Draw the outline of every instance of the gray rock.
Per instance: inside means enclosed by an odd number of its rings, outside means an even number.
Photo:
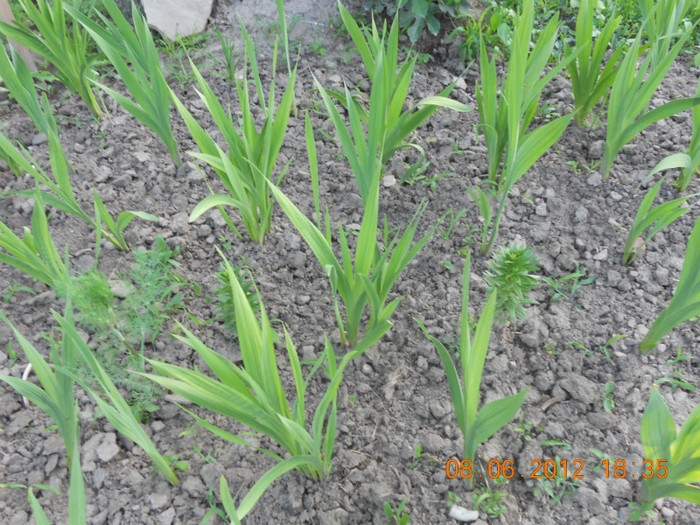
[[[120,449],[116,442],[116,433],[107,433],[104,438],[101,444],[97,447],[96,452],[97,456],[101,461],[106,463],[110,461],[119,453]]]
[[[588,210],[583,206],[579,206],[576,210],[575,215],[576,219],[581,222],[585,222],[587,220],[588,216]]]
[[[536,207],[535,211],[536,215],[541,216],[543,217],[547,215],[547,206],[545,203],[541,203],[536,206]]]
[[[294,269],[303,269],[306,263],[307,257],[305,253],[301,251],[296,251],[288,254],[287,261],[289,266]]]
[[[208,463],[203,465],[200,471],[200,476],[205,486],[210,487],[218,487],[221,475],[225,474],[225,470],[220,463]]]
[[[461,522],[473,522],[479,519],[479,515],[478,511],[473,510],[469,510],[459,505],[451,505],[449,513],[449,517]]]
[[[591,158],[600,158],[604,155],[605,140],[599,140],[591,143],[588,148],[588,153]]]
[[[602,183],[603,179],[602,175],[599,172],[595,171],[590,174],[587,180],[587,184],[590,186],[596,187],[600,185]]]
[[[37,146],[48,142],[47,134],[43,133],[39,133],[35,135],[34,135],[32,139],[32,145]]]
[[[519,338],[524,345],[530,348],[541,348],[545,340],[549,334],[549,330],[542,320],[538,318],[532,317],[527,319],[524,325],[520,331]]]
[[[600,397],[598,385],[592,381],[579,374],[569,374],[566,378],[560,381],[559,385],[572,396],[572,398],[587,404],[594,404]]]
[[[172,507],[159,514],[158,521],[159,525],[171,525],[175,518],[175,511]]]
[[[160,509],[165,507],[169,502],[170,498],[169,494],[163,493],[157,493],[149,495],[149,503],[152,509]]]
[[[182,489],[189,494],[192,498],[199,498],[203,496],[206,491],[206,489],[199,477],[195,476],[188,476],[186,480],[182,483]]]
[[[105,471],[101,468],[97,468],[93,473],[93,487],[97,490],[98,490],[102,487],[105,477]]]

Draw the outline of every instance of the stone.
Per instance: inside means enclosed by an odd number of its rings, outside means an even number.
[[[203,32],[205,28],[213,6],[213,0],[197,0],[193,1],[185,0],[143,0],[142,4],[147,18],[148,25],[154,28],[171,40],[176,40],[194,34]]]
[[[35,146],[43,144],[49,141],[46,134],[44,133],[39,133],[32,137],[32,145]]]
[[[97,456],[102,462],[106,463],[112,460],[119,453],[120,449],[116,442],[116,433],[109,433],[105,435],[105,436],[100,446],[97,447],[96,452]]]
[[[601,174],[599,172],[595,171],[588,177],[587,182],[587,184],[594,187],[599,186],[602,182],[603,179]]]
[[[590,380],[579,374],[569,374],[567,378],[563,379],[559,382],[560,386],[571,395],[573,399],[580,401],[586,404],[592,404],[599,401],[601,393],[601,389],[597,384]]]
[[[479,519],[479,515],[478,511],[472,510],[467,509],[459,505],[452,505],[449,512],[449,517],[461,522],[473,522]]]

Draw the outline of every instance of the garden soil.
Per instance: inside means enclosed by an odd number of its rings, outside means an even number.
[[[534,290],[525,321],[494,328],[483,377],[482,404],[529,388],[522,413],[478,449],[474,484],[446,475],[447,461],[461,458],[462,442],[440,358],[414,319],[422,321],[432,335],[450,342],[458,340],[464,246],[472,251],[470,312],[478,317],[485,303],[487,259],[478,252],[479,211],[466,192],[486,177],[487,151],[477,129],[478,114],[440,110],[412,137],[430,163],[421,180],[399,185],[408,164],[419,160],[415,148],[397,151],[383,180],[379,204],[391,228],[404,228],[422,201],[429,203],[419,226],[424,233],[447,213],[437,232],[399,279],[391,297],[402,297],[389,334],[348,367],[340,391],[338,433],[333,469],[328,479],[317,481],[291,471],[273,484],[244,521],[249,524],[385,524],[384,502],[396,509],[403,500],[412,524],[452,523],[450,502],[471,510],[479,491],[501,492],[502,516],[490,517],[482,507],[476,524],[625,523],[641,483],[640,421],[654,381],[676,377],[698,387],[699,325],[691,322],[678,326],[648,355],[640,355],[639,343],[676,288],[697,207],[658,234],[629,267],[621,264],[622,247],[646,188],[644,177],[664,156],[684,150],[691,136],[690,116],[687,112],[655,124],[623,148],[607,181],[596,171],[605,141],[604,121],[582,130],[572,126],[516,185],[508,201],[496,247],[514,242],[531,246],[540,262],[540,276],[558,280],[580,267],[596,280],[558,302],[547,284]],[[191,158],[177,169],[158,138],[108,98],[108,115],[95,123],[80,100],[56,84],[48,96],[57,113],[64,149],[76,172],[72,180],[80,203],[90,210],[94,187],[112,213],[138,209],[160,217],[158,224],[134,220],[126,236],[134,251],[151,248],[157,235],[181,250],[176,259],[181,278],[202,288],[198,297],[190,284],[182,287],[187,310],[200,321],[217,317],[214,301],[206,301],[218,286],[219,246],[235,265],[247,260],[275,328],[285,325],[305,361],[320,355],[326,335],[339,347],[328,280],[315,257],[277,205],[274,209],[271,231],[262,245],[235,237],[214,210],[191,224],[187,218],[197,202],[223,186],[208,170],[198,171]],[[221,440],[199,427],[165,395],[145,426],[160,451],[188,463],[174,487],[157,473],[143,452],[121,436],[97,412],[93,400],[79,392],[83,466],[90,524],[198,524],[218,499],[219,477],[225,474],[237,502],[275,462],[261,453]],[[292,116],[278,166],[290,165],[279,187],[309,216],[314,212],[302,117],[309,110],[318,141],[321,197],[334,221],[352,229],[361,223],[362,204],[350,169],[340,154],[331,124],[323,115],[313,76],[326,88],[357,87],[367,94],[364,68],[347,35],[338,33],[338,14],[334,2],[291,0],[286,6],[292,41],[302,41],[296,92],[299,114]],[[67,523],[68,472],[62,440],[46,415],[4,385],[0,389],[0,482],[50,485],[62,491],[35,490],[52,523]],[[50,312],[64,307],[49,289],[6,265],[0,273],[1,308],[20,332],[48,355],[46,335],[55,325]],[[413,104],[457,81],[452,97],[475,107],[476,67],[464,68],[455,42],[434,40],[419,47],[428,60],[418,66],[408,99]],[[276,15],[273,2],[219,2],[209,23],[240,43],[239,14],[255,36],[264,83],[269,82]],[[94,232],[79,220],[54,211],[48,223],[59,250],[68,244],[73,272],[89,270],[95,262]],[[32,202],[14,192],[34,187],[30,177],[18,177],[2,168],[0,216],[18,234],[30,221]],[[48,145],[17,106],[5,103],[0,117],[7,132],[27,147],[41,167],[49,167]],[[690,55],[680,55],[651,104],[693,95],[699,79]],[[234,85],[221,78],[221,47],[214,37],[197,59],[217,95],[236,112]],[[539,462],[556,458],[582,468],[583,479],[552,484],[561,501],[547,495],[541,482],[530,477]],[[175,317],[213,348],[238,361],[237,345],[219,322],[197,325],[182,312]],[[194,352],[166,334],[147,347],[147,356],[185,366],[206,368]],[[692,524],[700,522],[700,509],[678,499],[661,500],[645,523]],[[0,522],[15,525],[31,523],[31,510],[22,489],[0,489]],[[570,81],[560,76],[548,86],[537,123],[571,110]],[[664,381],[659,388],[678,426],[700,401],[698,394]],[[219,137],[192,83],[172,81],[173,87],[202,125]],[[99,257],[99,269],[111,276],[127,269],[134,258],[105,244]],[[496,485],[486,471],[511,458],[517,475],[506,484]],[[628,465],[624,477],[606,476],[594,449]],[[22,355],[13,364],[6,351],[0,352],[0,373],[20,376],[27,362]],[[181,119],[173,117],[182,153],[196,149]],[[308,406],[315,407],[327,381],[319,373],[310,386]],[[285,349],[278,348],[281,372],[291,398],[293,390]],[[605,383],[614,384],[614,408],[604,409]],[[233,433],[247,429],[216,416],[213,421]],[[663,184],[659,199],[665,201],[677,196],[670,182]],[[0,346],[4,349],[12,338],[9,327],[1,325]],[[449,232],[449,213],[467,210]],[[18,285],[31,286],[37,293],[5,293]],[[679,349],[694,358],[669,365]],[[277,85],[286,85],[285,66],[278,68]],[[267,438],[253,438],[256,443],[277,450]],[[687,192],[700,191],[696,180]],[[116,79],[104,81],[121,90]]]

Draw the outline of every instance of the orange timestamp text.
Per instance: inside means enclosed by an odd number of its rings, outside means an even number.
[[[576,479],[584,479],[584,460],[580,459],[533,459],[530,463],[531,469],[526,473],[517,473],[513,459],[491,459],[488,463],[485,474],[474,474],[472,463],[469,459],[460,460],[452,458],[446,462],[446,476],[451,479],[460,478],[465,479],[488,476],[493,479],[503,476],[508,479],[517,477],[530,479],[562,477]],[[605,459],[598,466],[605,478],[659,478],[663,479],[668,476],[667,460],[660,460],[644,459],[641,463],[633,462],[629,463],[623,459]]]

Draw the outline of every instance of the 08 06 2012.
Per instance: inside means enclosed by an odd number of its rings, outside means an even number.
[[[486,477],[494,479],[502,476],[508,479],[520,477],[529,479],[562,477],[576,479],[584,479],[584,459],[533,459],[530,463],[530,469],[525,473],[516,472],[514,459],[489,459],[485,474],[474,474],[472,463],[469,459],[460,460],[452,458],[446,462],[445,468],[447,477],[451,479],[459,478],[466,479]],[[667,459],[645,459],[640,462],[628,462],[623,459],[605,460],[597,465],[605,478],[666,478],[668,474]]]

